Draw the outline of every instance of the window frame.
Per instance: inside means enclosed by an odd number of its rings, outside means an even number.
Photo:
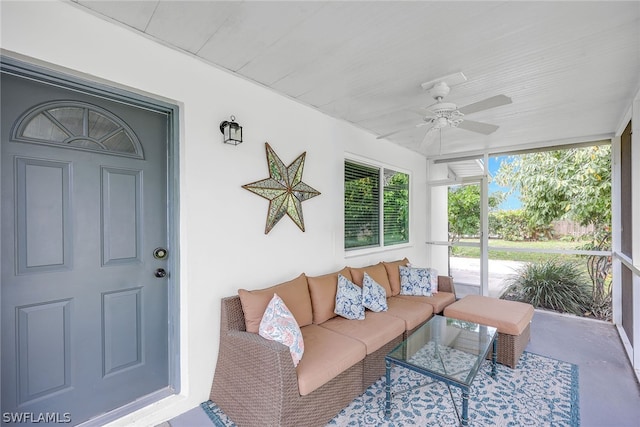
[[[107,155],[145,159],[142,146],[135,132],[121,119],[113,113],[99,106],[84,101],[51,101],[35,105],[20,116],[14,124],[11,133],[11,140],[17,142],[38,144],[67,149],[96,152]],[[61,133],[68,136],[63,140],[59,140],[36,136],[27,135],[26,132],[32,122],[40,117],[48,122]],[[81,129],[74,129],[65,124],[63,118],[59,118],[51,112],[62,109],[70,109],[81,110],[82,118]],[[99,116],[113,124],[114,128],[99,137],[92,135],[91,121],[91,113]],[[133,151],[124,151],[111,148],[105,142],[119,134],[123,134],[129,141]],[[76,141],[89,141],[94,146],[83,146],[75,144]]]
[[[364,254],[394,250],[412,246],[411,217],[412,195],[412,173],[405,169],[382,162],[372,160],[354,155],[348,155],[344,157],[343,166],[343,178],[342,182],[343,186],[343,240],[342,244],[345,254],[345,258],[359,256]],[[378,191],[379,195],[378,214],[378,243],[372,246],[348,248],[346,246],[346,224],[344,198],[344,193],[345,177],[344,173],[347,163],[359,165],[369,168],[373,168],[378,170]],[[384,181],[385,170],[404,174],[408,176],[408,216],[407,220],[408,234],[407,242],[402,242],[390,244],[385,244],[384,233],[384,192],[385,188]]]

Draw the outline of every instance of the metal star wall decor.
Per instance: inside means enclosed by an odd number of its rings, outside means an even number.
[[[284,215],[288,215],[301,230],[305,231],[301,202],[321,194],[317,190],[302,182],[302,176],[306,152],[297,157],[289,166],[285,166],[267,142],[265,143],[267,160],[270,177],[259,181],[244,185],[242,187],[270,201],[265,230],[266,235]]]

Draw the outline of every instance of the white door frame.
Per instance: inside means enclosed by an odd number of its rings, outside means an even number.
[[[428,193],[427,198],[429,205],[428,209],[432,214],[431,221],[432,221],[434,212],[430,210],[436,205],[431,201],[433,189],[439,187],[449,187],[453,185],[478,185],[480,189],[480,243],[459,243],[458,246],[480,247],[480,295],[489,296],[488,279],[488,180],[486,175],[470,177],[461,180],[449,179],[429,181],[427,184],[427,189]],[[447,241],[433,239],[431,235],[431,228],[434,225],[430,222],[427,227],[428,233],[428,240],[426,243],[430,246],[445,246],[450,247],[455,245]],[[447,204],[443,207],[446,217]],[[446,274],[451,274],[448,270]]]

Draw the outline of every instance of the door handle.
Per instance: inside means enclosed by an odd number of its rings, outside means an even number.
[[[157,278],[163,278],[167,276],[169,274],[162,268],[157,268],[154,272],[154,276]]]

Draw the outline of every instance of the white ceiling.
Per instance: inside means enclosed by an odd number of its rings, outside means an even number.
[[[545,145],[558,142],[579,142],[611,137],[619,128],[640,85],[640,1],[568,1],[541,2],[497,1],[329,2],[93,1],[75,0],[83,10],[105,16],[161,42],[197,56],[214,65],[247,78],[334,117],[344,120],[377,136],[401,129],[408,129],[387,139],[431,157]],[[469,119],[499,125],[499,130],[488,136],[453,128],[443,129],[440,143],[438,131],[425,135],[425,128],[414,128],[423,118],[412,110],[435,102],[420,84],[462,71],[469,80],[452,88],[445,100],[463,106],[501,93],[512,98],[511,104],[467,115]]]

